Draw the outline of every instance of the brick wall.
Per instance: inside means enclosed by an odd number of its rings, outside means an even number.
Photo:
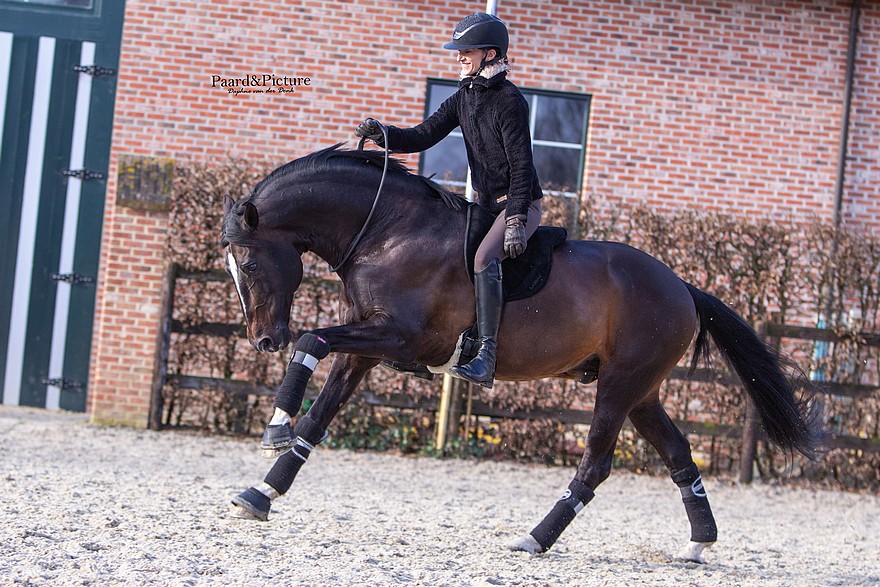
[[[511,28],[512,81],[525,87],[587,93],[593,96],[584,196],[604,202],[643,202],[660,209],[690,206],[743,213],[830,217],[833,209],[849,17],[848,3],[820,0],[731,2],[687,1],[499,1],[499,15]],[[119,155],[207,159],[236,155],[280,162],[352,137],[352,130],[366,114],[399,126],[417,124],[424,110],[425,77],[457,77],[452,52],[441,49],[457,20],[484,6],[483,2],[264,0],[250,2],[127,0],[110,175],[114,178]],[[90,392],[93,418],[145,425],[164,267],[161,252],[166,218],[162,214],[137,212],[116,205],[114,180],[109,182]],[[880,6],[870,1],[863,10],[845,210],[846,217],[879,227],[878,168]],[[212,75],[232,77],[264,73],[312,79],[292,93],[229,95],[223,87],[212,87]]]
[[[863,9],[860,21],[859,46],[854,85],[848,168],[846,178],[844,204],[845,218],[870,226],[873,231],[880,231],[880,66],[880,3],[874,1]]]

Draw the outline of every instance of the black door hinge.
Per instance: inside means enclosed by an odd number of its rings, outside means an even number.
[[[105,177],[104,173],[100,172],[83,169],[76,170],[66,169],[62,171],[62,175],[69,177],[74,177],[81,180],[86,181],[94,179],[98,179],[103,180]]]
[[[73,70],[77,72],[82,73],[96,77],[107,75],[115,75],[116,73],[115,69],[102,67],[93,64],[88,66],[80,65],[73,66]]]
[[[94,283],[95,279],[94,277],[83,275],[76,273],[63,274],[57,273],[51,273],[50,278],[55,281],[63,281],[74,285],[90,283]]]
[[[81,391],[84,387],[82,382],[74,380],[61,378],[42,378],[41,383],[45,385],[57,387],[62,390],[72,390]]]

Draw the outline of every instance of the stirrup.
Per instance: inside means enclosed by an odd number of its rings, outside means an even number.
[[[491,378],[487,379],[480,379],[468,372],[467,369],[471,363],[458,366],[454,366],[449,370],[450,374],[456,377],[478,385],[487,389],[492,389],[494,382],[494,368]],[[478,359],[476,358],[470,362],[473,362]]]
[[[492,389],[494,384],[494,378],[487,381],[483,380],[479,380],[475,378],[469,376],[461,372],[455,368],[450,369],[450,374],[458,378],[480,386],[487,389]]]

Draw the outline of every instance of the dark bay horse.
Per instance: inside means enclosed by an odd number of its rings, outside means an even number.
[[[464,208],[450,209],[456,198],[391,158],[385,176],[381,151],[343,150],[337,145],[282,165],[259,183],[250,196],[237,201],[226,199],[222,241],[244,313],[250,342],[260,351],[276,352],[292,341],[289,325],[292,299],[303,277],[302,254],[310,250],[337,269],[343,285],[340,303],[343,324],[307,333],[299,339],[275,404],[283,415],[296,416],[309,378],[319,361],[334,353],[326,383],[315,402],[293,429],[291,449],[281,454],[261,485],[250,488],[232,500],[243,514],[266,520],[272,500],[287,492],[303,463],[367,372],[384,360],[433,366],[449,365],[461,333],[475,322],[473,291],[462,252],[467,215]],[[744,320],[716,298],[679,279],[665,264],[623,243],[568,241],[554,250],[551,276],[536,296],[505,304],[499,339],[496,377],[501,380],[533,380],[550,376],[597,382],[597,395],[585,453],[568,490],[536,528],[512,547],[534,553],[548,550],[609,474],[617,436],[626,418],[656,448],[680,489],[691,527],[691,538],[680,557],[701,562],[701,551],[717,539],[716,525],[687,440],[671,421],[659,400],[660,385],[696,338],[693,364],[708,351],[708,333],[755,403],[766,435],[783,449],[812,455],[820,434],[777,359]],[[380,202],[374,205],[380,178],[385,183]]]

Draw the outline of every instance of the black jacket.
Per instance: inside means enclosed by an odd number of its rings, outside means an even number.
[[[425,150],[438,143],[459,125],[463,134],[474,187],[477,192],[477,202],[495,215],[504,209],[506,217],[519,214],[525,215],[532,201],[543,196],[533,161],[529,123],[529,109],[528,102],[514,84],[507,80],[505,71],[490,78],[480,77],[467,77],[459,82],[459,90],[441,104],[440,108],[420,125],[405,129],[388,126],[388,139],[392,150],[398,152],[417,152]],[[508,199],[499,201],[506,194]]]

